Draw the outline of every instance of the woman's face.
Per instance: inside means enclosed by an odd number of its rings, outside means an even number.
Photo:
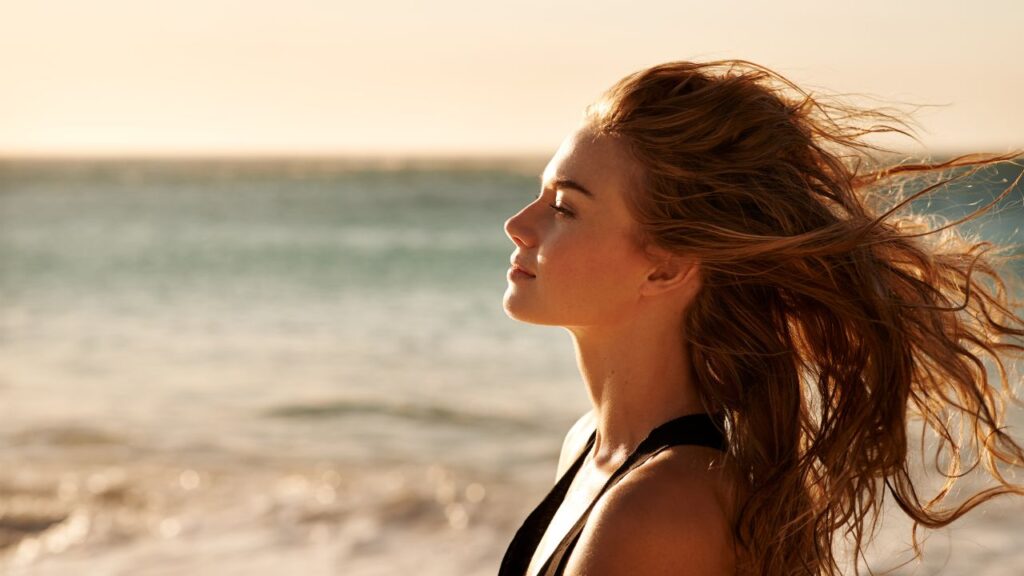
[[[510,272],[502,306],[510,317],[529,323],[565,326],[588,326],[612,324],[630,316],[640,297],[639,287],[652,265],[633,238],[634,221],[626,206],[624,198],[635,184],[638,167],[619,140],[607,135],[598,135],[585,124],[566,138],[543,172],[540,195],[505,222],[505,231],[516,247],[511,259],[535,276],[528,277]]]

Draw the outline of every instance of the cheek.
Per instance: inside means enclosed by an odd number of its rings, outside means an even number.
[[[632,279],[638,273],[636,260],[621,251],[621,246],[612,242],[603,242],[598,240],[562,246],[563,250],[552,250],[551,256],[545,264],[550,281],[557,285],[558,299],[563,305],[572,308],[581,307],[596,309],[614,308],[628,303],[635,292]]]

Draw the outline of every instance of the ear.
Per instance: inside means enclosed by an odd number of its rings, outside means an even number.
[[[687,295],[694,293],[700,287],[700,264],[696,258],[673,255],[664,255],[653,264],[641,287],[641,295],[650,297],[674,291]]]

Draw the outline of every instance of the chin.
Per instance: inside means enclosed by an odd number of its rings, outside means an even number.
[[[514,289],[510,287],[503,299],[503,309],[506,315],[511,319],[526,323],[537,324],[547,324],[537,317],[535,311],[531,311],[530,307],[523,297],[514,293]]]
[[[563,326],[561,320],[528,308],[517,304],[506,299],[503,306],[505,314],[512,319],[524,323],[546,326]]]
[[[503,299],[502,306],[505,313],[511,319],[523,321],[521,307],[517,301],[518,299],[515,295],[510,293],[514,290],[510,287],[505,293]]]

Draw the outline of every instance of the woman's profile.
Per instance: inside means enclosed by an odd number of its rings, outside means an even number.
[[[995,495],[1024,492],[1001,472],[1024,464],[1024,450],[1005,430],[1004,401],[1012,396],[1015,362],[1024,350],[1024,320],[1005,283],[1011,272],[1003,249],[959,234],[953,223],[938,227],[906,209],[909,202],[936,188],[941,182],[902,197],[901,181],[947,169],[980,167],[1010,160],[1022,154],[960,156],[944,163],[874,164],[863,136],[877,132],[905,133],[903,121],[877,110],[856,109],[813,96],[767,68],[738,59],[703,63],[670,62],[627,75],[587,108],[582,124],[566,138],[543,171],[539,196],[506,221],[504,230],[514,245],[503,304],[507,315],[522,322],[563,327],[571,334],[578,366],[593,407],[566,434],[553,488],[519,528],[502,561],[500,576],[725,575],[839,574],[848,572],[842,544],[851,543],[853,566],[870,540],[883,497],[892,499],[918,526],[942,527]],[[925,493],[912,473],[913,421],[938,441],[934,460],[946,483],[937,494]],[[950,491],[959,476],[971,470],[992,485],[954,503]]]

